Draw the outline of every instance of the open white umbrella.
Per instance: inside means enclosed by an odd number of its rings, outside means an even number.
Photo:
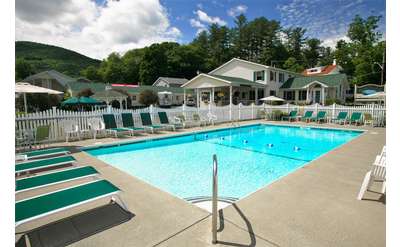
[[[285,101],[284,99],[274,96],[267,96],[269,97],[265,97],[258,100],[265,101],[269,101],[274,102],[281,101],[281,102]]]
[[[46,88],[33,85],[30,84],[25,82],[17,82],[15,85],[15,93],[23,93],[24,99],[24,103],[25,113],[27,113],[27,108],[26,93],[34,93],[55,94],[63,94],[63,92],[58,91]]]
[[[172,92],[166,91],[161,91],[163,92],[158,92],[158,94],[172,94]]]

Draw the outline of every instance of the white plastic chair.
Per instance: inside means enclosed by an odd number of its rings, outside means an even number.
[[[207,113],[208,122],[213,125],[214,125],[215,121],[217,121],[217,116],[213,114],[210,112]]]
[[[104,135],[106,131],[104,122],[99,118],[93,118],[88,120],[88,124],[91,132],[92,132],[94,140],[95,139],[96,139],[97,134],[101,134],[102,132]]]
[[[80,134],[80,132],[77,123],[73,120],[63,120],[62,124],[64,133],[65,133],[66,138],[66,142],[68,142],[70,137],[76,136],[79,140],[81,139]]]
[[[381,155],[377,155],[375,161],[372,166],[371,170],[366,173],[357,198],[359,200],[361,200],[365,192],[371,187],[372,183],[376,180],[383,180],[382,189],[381,188],[381,193],[385,193],[386,187],[386,148],[384,147],[382,151]]]

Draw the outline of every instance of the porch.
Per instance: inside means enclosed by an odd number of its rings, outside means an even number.
[[[240,103],[243,105],[249,105],[253,103],[257,105],[261,102],[257,101],[265,96],[265,85],[261,83],[251,81],[240,78],[216,75],[200,74],[183,85],[184,91],[184,105],[190,98],[190,102],[194,100],[196,107],[203,108],[215,107],[217,106],[236,105]],[[185,93],[189,89],[194,90],[194,95]]]

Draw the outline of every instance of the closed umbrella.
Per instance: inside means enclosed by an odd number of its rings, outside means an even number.
[[[46,88],[33,85],[30,84],[25,82],[17,82],[15,85],[15,93],[22,93],[24,98],[24,103],[25,113],[27,113],[27,105],[26,94],[29,93],[38,94],[36,93],[51,94],[63,94],[63,92],[58,91]]]

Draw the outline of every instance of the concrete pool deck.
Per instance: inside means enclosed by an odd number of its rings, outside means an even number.
[[[221,210],[218,237],[220,245],[235,246],[385,246],[385,218],[386,214],[385,199],[382,194],[374,192],[380,190],[380,184],[376,184],[371,191],[366,193],[363,201],[357,201],[356,197],[365,174],[369,169],[376,156],[385,144],[385,128],[346,126],[344,128],[365,129],[369,131],[290,174]],[[135,216],[129,221],[76,242],[72,246],[211,246],[211,216],[207,211],[158,189],[99,160],[82,151],[73,154],[79,163],[96,167],[105,179],[109,180],[123,190],[122,197],[130,210]],[[106,202],[103,200],[37,220],[15,230],[18,232],[38,227],[49,222],[87,210]],[[78,147],[142,139],[161,136],[174,135],[173,131],[157,135],[147,135],[131,138],[106,138],[66,143],[56,143],[55,146],[63,146]],[[69,183],[18,195],[18,199],[27,197],[46,191],[69,186]],[[228,123],[202,128],[201,130],[231,126]],[[321,127],[343,128],[341,125],[325,124],[314,124]],[[193,128],[181,131],[181,133],[195,131],[201,128]],[[258,123],[261,121],[247,121],[240,124]],[[289,124],[286,122],[270,122],[281,124]],[[293,125],[303,124],[297,122]]]

